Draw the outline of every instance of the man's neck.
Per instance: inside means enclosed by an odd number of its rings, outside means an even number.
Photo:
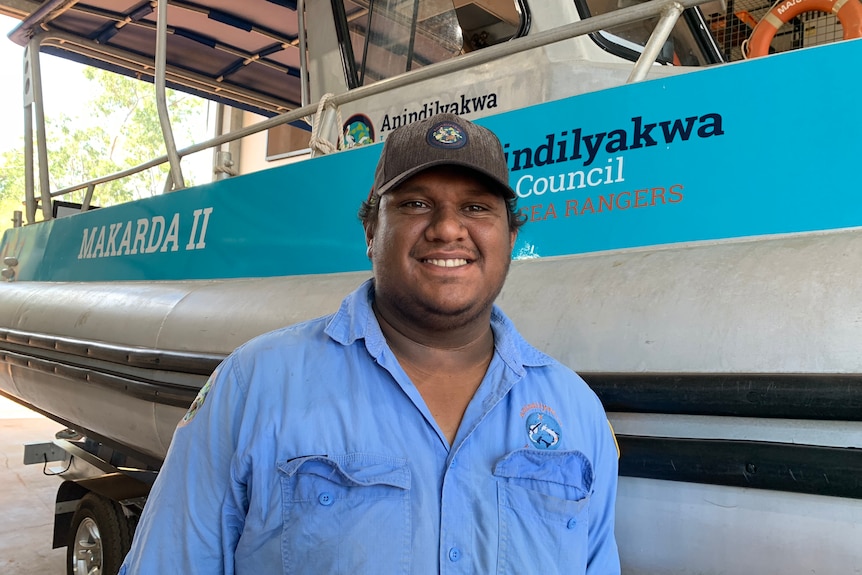
[[[489,318],[485,321],[460,328],[431,333],[427,333],[389,316],[374,305],[373,310],[389,347],[400,361],[406,362],[424,371],[441,373],[454,372],[482,365],[486,368],[493,354],[494,340]]]
[[[396,328],[375,308],[375,313],[384,336],[402,368],[419,392],[449,444],[453,443],[467,406],[483,380],[494,353],[494,338],[489,319],[484,329],[448,335],[443,341],[429,337],[419,341],[413,335],[414,331],[405,332]]]

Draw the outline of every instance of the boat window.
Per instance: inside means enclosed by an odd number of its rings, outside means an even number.
[[[686,10],[678,21],[658,57],[658,63],[669,65],[702,66],[712,64],[722,60],[713,37],[708,33],[702,11],[697,8]],[[658,21],[657,16],[633,23],[615,27],[590,35],[598,44],[610,52],[634,61],[640,56]],[[582,18],[599,15],[642,3],[638,0],[575,0],[577,6]]]
[[[337,27],[350,88],[366,85],[460,55],[467,52],[502,42],[523,33],[525,27],[523,0],[332,0],[339,23]]]

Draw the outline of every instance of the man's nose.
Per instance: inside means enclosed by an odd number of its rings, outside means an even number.
[[[464,223],[464,216],[455,206],[436,206],[433,211],[431,220],[426,230],[426,234],[429,240],[453,241],[463,239],[466,234],[466,229]]]

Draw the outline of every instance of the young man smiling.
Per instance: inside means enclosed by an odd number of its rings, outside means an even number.
[[[620,570],[613,530],[617,467],[615,442],[599,400],[575,373],[528,345],[494,302],[504,283],[520,222],[502,148],[493,133],[456,116],[440,115],[397,129],[386,140],[370,196],[360,211],[374,277],[348,296],[336,314],[266,334],[239,348],[219,366],[175,434],[168,457],[151,494],[122,573],[324,573],[615,574]]]

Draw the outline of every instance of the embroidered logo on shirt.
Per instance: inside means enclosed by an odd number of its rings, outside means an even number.
[[[217,375],[217,369],[209,378],[199,392],[179,424],[180,427],[191,421],[195,416],[204,403],[205,399],[211,388],[213,382]]]
[[[562,433],[560,424],[554,416],[552,409],[543,404],[531,404],[521,410],[521,416],[525,417],[525,425],[528,438],[531,445],[537,449],[548,450],[553,450],[558,448],[561,440]]]

